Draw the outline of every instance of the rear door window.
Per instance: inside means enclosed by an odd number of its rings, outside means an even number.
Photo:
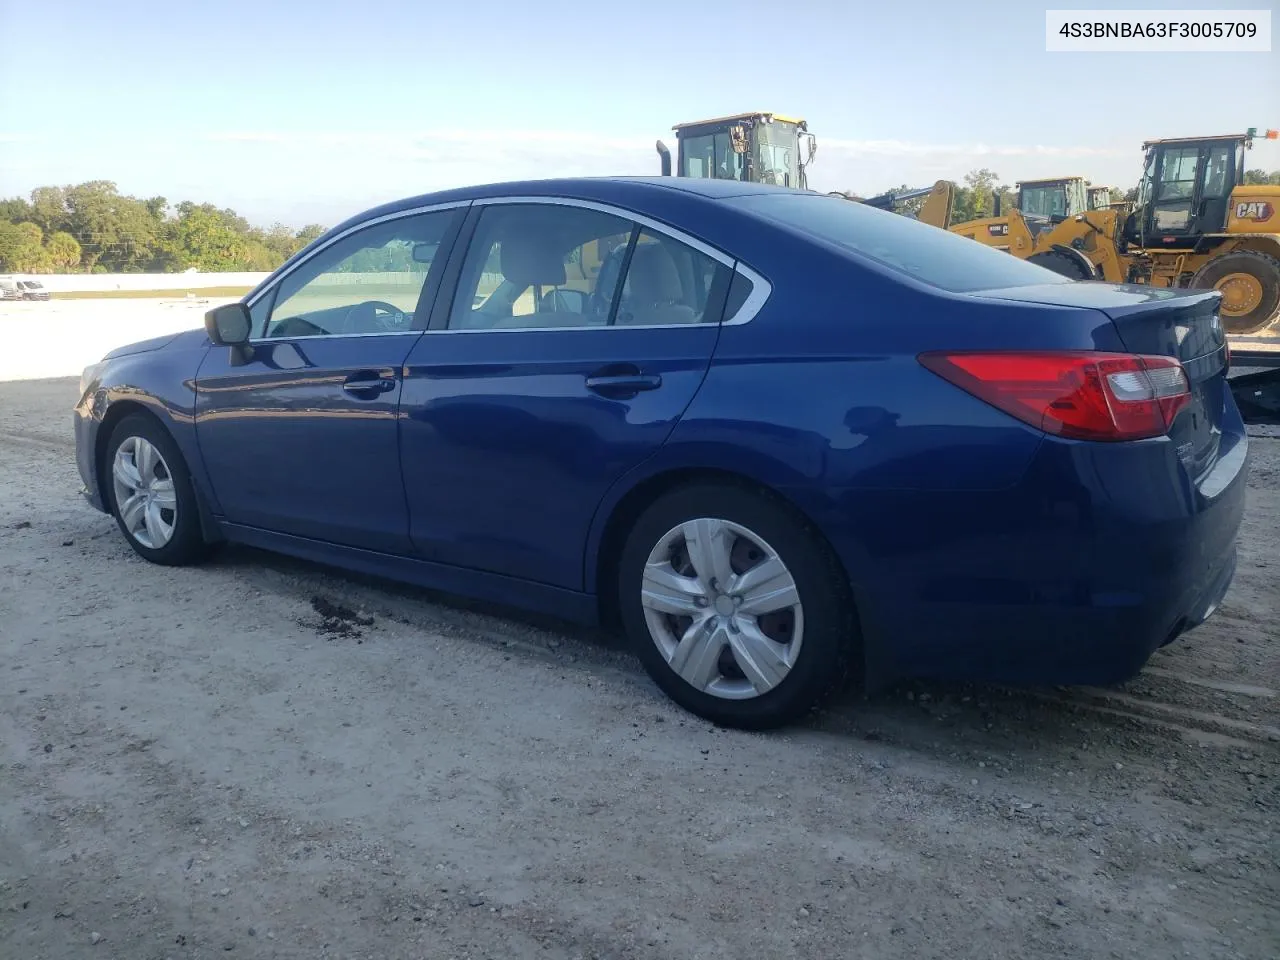
[[[1041,284],[1075,282],[1058,274],[951,232],[898,215],[839,198],[805,193],[761,193],[730,198],[726,201],[763,218],[861,255],[927,284],[952,292],[964,292]]]

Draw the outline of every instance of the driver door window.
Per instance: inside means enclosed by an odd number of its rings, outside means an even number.
[[[407,332],[422,328],[426,322],[415,323],[419,310],[430,308],[430,294],[439,281],[437,262],[442,269],[447,252],[445,239],[461,211],[443,210],[395,219],[360,230],[324,250],[281,281],[254,337],[262,340],[322,336],[352,336]]]

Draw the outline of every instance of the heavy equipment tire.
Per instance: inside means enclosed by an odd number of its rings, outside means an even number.
[[[1071,257],[1056,251],[1046,251],[1027,257],[1028,262],[1044,267],[1056,273],[1074,280],[1091,280],[1095,278],[1084,272],[1080,264]]]
[[[1258,333],[1275,322],[1280,315],[1280,260],[1265,253],[1252,250],[1237,250],[1212,259],[1198,270],[1191,280],[1190,287],[1198,289],[1218,289],[1224,294],[1220,315],[1225,332],[1232,335],[1244,335]]]
[[[651,504],[636,521],[621,552],[616,589],[624,629],[648,674],[671,699],[693,713],[722,726],[756,730],[774,728],[803,718],[846,684],[860,646],[851,594],[844,573],[829,547],[800,515],[775,498],[737,485],[701,483],[672,490]]]

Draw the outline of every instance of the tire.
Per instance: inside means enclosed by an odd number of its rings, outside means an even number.
[[[1085,273],[1079,263],[1071,257],[1056,251],[1048,251],[1035,254],[1027,258],[1028,262],[1036,264],[1068,278],[1075,280],[1091,280],[1095,278]]]
[[[1237,250],[1212,259],[1198,270],[1191,280],[1190,287],[1198,289],[1217,289],[1223,284],[1224,299],[1220,315],[1225,331],[1232,335],[1244,335],[1257,333],[1274,323],[1280,315],[1280,260],[1261,252],[1250,250]],[[1228,312],[1229,307],[1238,302],[1242,311]]]
[[[141,557],[156,564],[176,566],[197,563],[208,556],[212,548],[204,539],[201,529],[197,496],[186,464],[175,442],[160,423],[147,414],[129,414],[116,425],[108,442],[102,466],[104,486],[110,508],[125,539]],[[133,497],[142,497],[141,514],[135,513],[131,503]]]
[[[817,533],[796,512],[774,498],[732,485],[702,484],[675,489],[655,501],[637,519],[625,543],[618,566],[618,601],[624,630],[650,677],[673,701],[693,713],[721,726],[761,730],[790,724],[818,708],[845,685],[860,645],[849,587],[839,563]],[[700,563],[745,588],[741,591],[708,589],[708,579],[689,559],[702,539],[722,545],[719,565],[709,558]],[[790,576],[793,592],[782,576],[767,579],[768,590],[750,590],[750,579],[738,577],[751,569],[763,572],[766,561],[776,571],[775,559]],[[684,672],[697,680],[686,679],[671,662],[685,657]],[[648,567],[652,555],[661,556],[664,566]],[[694,534],[694,550],[689,549],[684,530]],[[765,612],[755,615],[745,609],[755,603]],[[735,592],[740,596],[740,609],[732,606]],[[696,652],[686,658],[682,647]]]

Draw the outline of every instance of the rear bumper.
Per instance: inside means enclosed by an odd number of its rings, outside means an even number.
[[[1210,617],[1229,589],[1236,567],[1236,537],[1243,516],[1249,448],[1236,409],[1230,404],[1235,423],[1223,437],[1220,459],[1210,474],[1193,483],[1167,440],[1115,446],[1045,440],[1018,488],[998,493],[886,494],[848,498],[835,545],[851,574],[864,634],[868,685],[873,688],[903,677],[1029,684],[1110,684],[1132,678],[1156,650]]]

